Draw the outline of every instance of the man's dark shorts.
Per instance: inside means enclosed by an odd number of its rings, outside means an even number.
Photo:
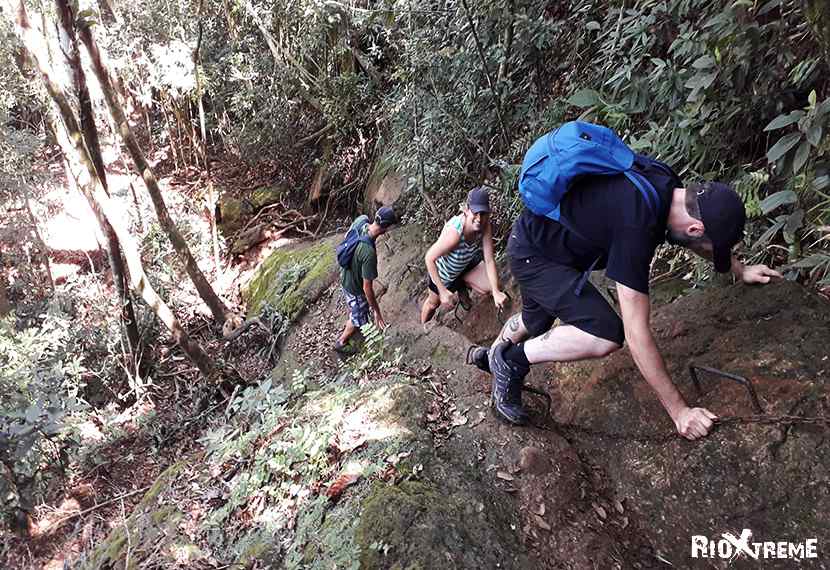
[[[483,261],[483,253],[480,248],[473,256],[465,268],[451,283],[446,286],[450,292],[455,292],[461,289],[466,289],[467,286],[463,279],[465,275],[474,269],[477,265]],[[437,287],[434,283],[428,274],[428,289],[437,295],[439,293]]]
[[[624,328],[620,318],[595,287],[589,282],[585,282],[579,294],[575,292],[583,272],[577,269],[558,264],[541,257],[510,259],[510,270],[519,283],[523,301],[522,320],[531,337],[537,336],[550,328],[556,318],[594,336],[614,342],[621,346],[624,341]]]

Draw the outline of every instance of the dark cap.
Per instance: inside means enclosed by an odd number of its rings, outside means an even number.
[[[487,190],[482,187],[477,187],[469,192],[467,198],[467,206],[474,214],[479,213],[490,213],[489,195]]]
[[[379,208],[375,216],[375,223],[385,229],[393,225],[398,223],[398,218],[393,208],[389,206]]]
[[[689,188],[697,193],[697,199],[706,236],[711,240],[713,247],[713,259],[716,272],[727,273],[731,267],[732,248],[742,240],[746,218],[744,204],[739,196],[730,185],[718,182],[708,182],[702,186],[693,184]]]

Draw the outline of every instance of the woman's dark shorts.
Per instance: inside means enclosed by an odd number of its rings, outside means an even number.
[[[451,283],[446,286],[449,291],[455,292],[462,288],[466,289],[467,286],[463,279],[465,275],[474,269],[477,265],[483,261],[483,253],[480,248],[473,256],[465,268]],[[436,294],[440,293],[429,275],[427,273],[428,281],[428,286],[429,290]]]
[[[608,340],[622,346],[624,339],[624,329],[621,319],[596,288],[589,282],[585,283],[578,295],[575,290],[584,272],[577,269],[561,265],[541,257],[510,259],[510,270],[519,283],[522,296],[522,320],[531,337],[535,337],[549,329],[557,317],[562,321],[594,336]]]

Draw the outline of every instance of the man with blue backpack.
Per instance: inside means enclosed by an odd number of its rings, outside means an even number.
[[[371,224],[367,215],[362,215],[354,220],[341,243],[336,248],[337,261],[340,268],[340,282],[349,312],[349,317],[346,322],[344,329],[334,346],[335,351],[345,355],[348,341],[358,328],[369,323],[371,310],[376,325],[381,329],[386,327],[375,295],[373,283],[377,276],[377,258],[375,240],[386,232],[399,221],[392,207],[387,206],[379,208]]]
[[[518,186],[526,208],[513,224],[507,249],[511,270],[520,287],[523,301],[522,312],[510,317],[490,350],[478,346],[472,353],[473,363],[493,374],[492,403],[497,416],[513,424],[524,424],[529,419],[521,401],[522,384],[531,364],[601,358],[621,348],[627,341],[636,364],[683,436],[691,440],[707,435],[717,417],[705,408],[690,408],[672,382],[650,329],[649,270],[657,246],[665,241],[686,247],[713,261],[717,272],[731,272],[745,283],[765,283],[782,275],[764,265],[743,266],[730,251],[742,239],[746,213],[741,199],[728,185],[715,182],[685,187],[672,169],[659,161],[633,153],[610,129],[584,122],[570,122],[537,140],[526,153]],[[605,269],[607,277],[617,282],[621,319],[588,279],[592,270]],[[557,317],[562,324],[551,328]]]

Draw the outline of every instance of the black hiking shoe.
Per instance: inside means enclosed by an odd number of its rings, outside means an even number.
[[[489,349],[485,347],[476,345],[471,345],[467,350],[466,364],[475,366],[486,373],[491,373],[488,355]]]
[[[522,404],[521,395],[524,378],[529,371],[529,367],[517,365],[508,361],[504,357],[504,351],[512,344],[509,340],[496,345],[489,355],[489,365],[493,378],[491,403],[498,417],[512,424],[523,425],[528,422],[528,415]]]
[[[342,344],[337,340],[333,346],[333,349],[341,361],[344,361],[357,352],[350,345],[349,343]]]
[[[462,287],[457,291],[458,299],[460,305],[463,309],[467,311],[471,310],[472,306],[472,301],[470,296],[469,291],[466,287]]]

